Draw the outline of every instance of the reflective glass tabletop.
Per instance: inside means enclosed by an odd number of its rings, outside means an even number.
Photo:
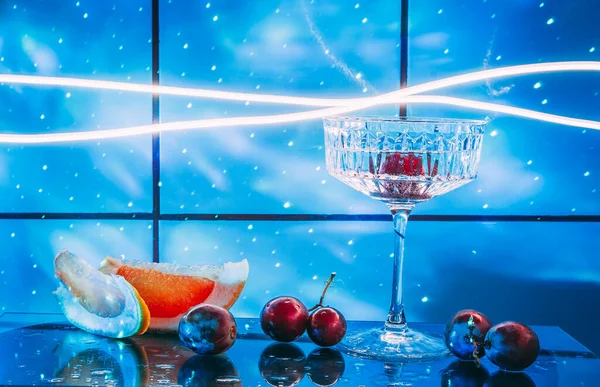
[[[386,363],[346,356],[335,349],[320,349],[304,337],[292,344],[274,343],[263,334],[255,319],[237,319],[240,335],[234,346],[224,355],[202,357],[184,347],[176,336],[147,335],[121,340],[106,339],[83,332],[64,322],[62,315],[5,313],[0,318],[0,385],[113,386],[294,386],[328,386],[332,385],[365,386],[424,386],[553,387],[600,386],[600,359],[558,327],[540,326],[533,327],[539,337],[543,350],[537,362],[523,374],[504,374],[485,359],[480,369],[469,363],[460,363],[449,357],[435,362],[413,363]],[[441,334],[443,325],[412,323],[427,332]],[[368,328],[377,326],[376,322],[349,322],[355,327]]]

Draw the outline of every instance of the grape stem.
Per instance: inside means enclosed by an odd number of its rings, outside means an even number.
[[[323,304],[324,298],[329,287],[333,280],[336,275],[336,272],[333,272],[329,278],[322,293],[319,303],[307,310],[310,312],[318,308],[323,306]]]

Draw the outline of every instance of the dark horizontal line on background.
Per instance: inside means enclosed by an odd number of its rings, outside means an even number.
[[[166,221],[391,221],[391,215],[383,214],[216,214],[160,214],[159,220]],[[600,215],[412,215],[409,220],[414,221],[465,222],[600,222]],[[153,220],[153,212],[122,213],[18,213],[0,213],[0,220]]]

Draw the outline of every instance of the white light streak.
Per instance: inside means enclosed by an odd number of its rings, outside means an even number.
[[[422,84],[369,98],[330,99],[230,92],[202,89],[193,89],[165,86],[158,86],[69,78],[0,74],[0,83],[46,86],[62,86],[147,93],[230,100],[294,105],[330,107],[330,108],[288,114],[185,121],[96,131],[22,135],[14,134],[0,134],[0,143],[11,143],[32,144],[107,139],[161,132],[183,130],[194,130],[207,128],[276,124],[288,123],[321,118],[325,116],[344,114],[379,105],[405,103],[440,104],[489,111],[571,126],[600,130],[600,122],[548,114],[520,108],[442,96],[414,96],[416,94],[488,79],[520,75],[568,71],[600,71],[600,62],[551,62],[498,68],[460,75]]]

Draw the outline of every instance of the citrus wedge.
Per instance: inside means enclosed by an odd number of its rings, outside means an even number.
[[[74,325],[83,330],[97,335],[114,338],[122,338],[144,333],[148,328],[150,321],[150,314],[147,306],[134,287],[121,277],[109,274],[105,274],[95,269],[83,259],[63,249],[56,257],[54,261],[55,274],[60,281],[59,287],[54,293],[66,318]]]
[[[100,270],[103,273],[121,276],[136,289],[141,297],[147,303],[151,316],[150,331],[176,332],[181,318],[191,307],[204,303],[208,303],[228,309],[235,303],[244,287],[248,276],[249,268],[247,260],[235,263],[226,263],[222,265],[199,265],[191,266],[162,263],[152,263],[136,261],[126,261],[108,256],[102,263]]]

